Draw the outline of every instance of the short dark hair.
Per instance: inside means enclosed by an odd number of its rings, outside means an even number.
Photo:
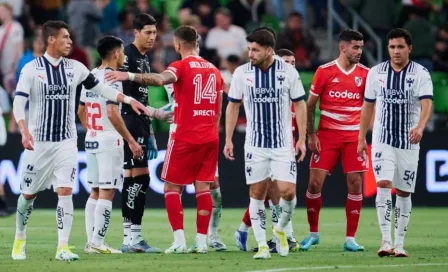
[[[61,29],[65,29],[69,30],[69,27],[65,22],[61,21],[48,21],[44,23],[42,29],[42,33],[45,45],[47,45],[48,38],[51,36],[55,37],[59,32]]]
[[[266,47],[270,47],[275,48],[275,41],[274,37],[269,31],[265,30],[259,30],[261,31],[257,31],[250,34],[246,37],[246,41],[250,43],[254,42],[262,46]]]
[[[276,33],[275,33],[274,29],[270,28],[272,27],[266,26],[260,26],[262,27],[258,27],[254,29],[251,33],[253,33],[257,31],[263,30],[267,30],[268,31],[273,35],[275,40],[277,39]]]
[[[403,38],[408,46],[411,46],[412,44],[412,37],[411,33],[406,30],[402,28],[395,28],[391,30],[390,30],[386,38],[388,42],[392,39],[401,38]]]
[[[240,57],[236,55],[232,54],[230,55],[226,58],[226,60],[227,62],[235,64],[239,64],[240,62]]]
[[[294,56],[294,54],[291,50],[285,49],[280,49],[276,51],[276,53],[279,57],[288,56]]]
[[[198,35],[196,30],[195,28],[191,26],[184,25],[179,27],[175,30],[174,35],[175,37],[189,44],[195,48],[197,44],[198,39]]]
[[[133,28],[139,31],[140,31],[147,25],[153,25],[155,26],[157,22],[156,21],[154,17],[148,14],[144,13],[136,15],[133,21]]]
[[[101,58],[101,59],[105,59],[110,56],[111,53],[122,46],[123,42],[122,40],[116,37],[112,36],[104,36],[98,41],[97,46],[97,50]]]
[[[341,31],[339,35],[339,41],[342,41],[349,42],[349,43],[354,40],[355,41],[363,41],[364,39],[363,34],[360,32],[356,30],[351,29],[347,29],[342,31]]]

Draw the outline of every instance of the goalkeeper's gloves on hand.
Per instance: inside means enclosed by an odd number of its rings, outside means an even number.
[[[148,160],[152,160],[157,158],[158,156],[158,151],[155,136],[154,138],[154,134],[150,134],[150,136],[148,139]]]

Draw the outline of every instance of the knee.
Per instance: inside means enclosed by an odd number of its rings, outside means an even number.
[[[294,184],[291,184],[291,186],[287,186],[286,188],[282,189],[281,194],[281,196],[284,200],[291,201],[295,198],[296,194],[296,188]]]
[[[102,199],[110,200],[112,201],[114,197],[115,191],[115,189],[102,189],[100,194]]]
[[[99,197],[99,188],[92,188],[91,191],[90,198],[95,199],[97,200]]]
[[[264,186],[254,186],[255,184],[250,186],[250,197],[254,199],[260,200],[264,200],[266,196],[266,187]]]
[[[382,188],[392,188],[392,182],[390,181],[382,180],[377,182],[377,187]]]
[[[398,189],[396,189],[396,194],[401,197],[409,197],[410,195],[410,193],[408,192],[402,191]]]
[[[28,195],[30,194],[22,194],[24,199],[28,201],[32,200],[36,198],[36,194]]]
[[[310,176],[309,184],[308,187],[308,191],[312,194],[317,194],[321,192],[322,186],[323,181],[319,179],[320,178],[314,176]]]
[[[362,175],[358,173],[354,174],[351,174],[347,175],[347,182],[349,193],[361,193],[362,189]]]
[[[182,192],[182,187],[178,185],[173,184],[168,182],[165,182],[164,186],[164,190],[165,194],[167,192],[178,192],[180,195]]]
[[[57,188],[57,192],[58,196],[67,196],[72,195],[72,188],[66,187],[59,187],[61,188]]]

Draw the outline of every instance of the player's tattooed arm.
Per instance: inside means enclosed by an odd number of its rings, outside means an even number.
[[[309,97],[307,104],[307,134],[311,134],[315,133],[315,128],[314,130],[315,122],[315,113],[317,102],[319,98],[320,97],[310,94]]]
[[[136,82],[140,84],[154,86],[161,86],[169,84],[176,82],[176,78],[174,74],[166,71],[159,74],[148,73],[146,74],[135,74],[135,78],[132,81]]]

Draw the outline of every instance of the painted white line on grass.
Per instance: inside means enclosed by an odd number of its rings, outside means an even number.
[[[415,263],[413,264],[396,264],[374,265],[358,265],[360,266],[352,265],[344,265],[322,266],[317,266],[299,267],[283,268],[263,270],[253,270],[247,272],[274,272],[293,271],[316,270],[342,269],[361,268],[383,268],[406,267],[415,267],[438,266],[448,266],[448,263]]]

